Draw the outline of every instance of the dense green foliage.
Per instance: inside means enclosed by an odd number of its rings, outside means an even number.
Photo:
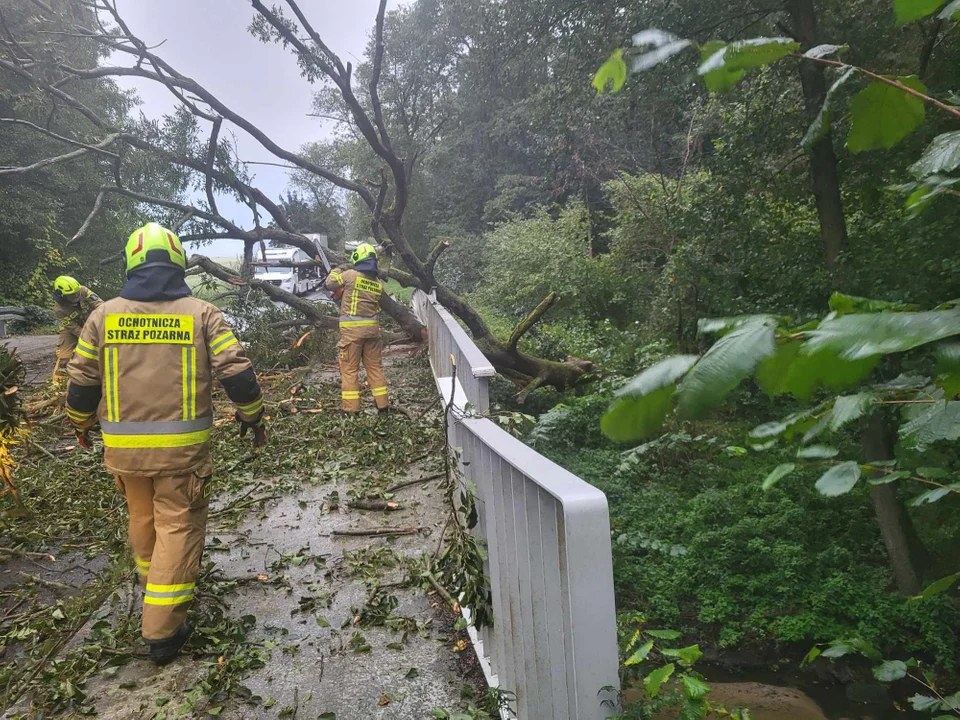
[[[744,458],[738,452],[749,427],[737,422],[679,426],[662,437],[625,454],[609,446],[593,431],[606,407],[601,397],[576,400],[559,420],[547,413],[533,432],[536,448],[608,493],[614,536],[615,571],[619,608],[641,608],[652,623],[681,629],[707,647],[746,647],[758,652],[758,661],[776,659],[771,640],[787,649],[857,633],[888,652],[904,650],[925,655],[950,667],[957,658],[960,612],[945,595],[922,603],[888,593],[889,569],[865,490],[842,503],[820,496],[813,487],[815,472],[807,471],[770,491],[761,490],[761,482],[777,459],[777,454]],[[956,523],[947,507],[930,506],[918,518],[931,546],[956,545]]]

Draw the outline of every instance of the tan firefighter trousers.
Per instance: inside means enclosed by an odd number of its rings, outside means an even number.
[[[362,361],[376,406],[382,409],[389,406],[387,382],[382,367],[382,343],[380,337],[345,341],[341,340],[340,349],[340,364],[342,388],[342,409],[348,412],[359,412],[361,408],[361,394],[359,382],[359,369]]]
[[[161,477],[146,477],[127,475],[115,475],[116,483],[126,499],[129,512],[129,537],[141,583],[145,588],[142,625],[142,635],[146,641],[162,640],[173,636],[185,621],[187,611],[193,599],[204,544],[208,502],[204,494],[204,487],[208,479],[195,474]]]

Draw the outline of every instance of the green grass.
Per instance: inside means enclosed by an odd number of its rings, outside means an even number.
[[[389,279],[386,283],[386,289],[389,294],[401,302],[408,302],[411,300],[414,290],[413,288],[406,288],[401,285],[394,279]]]

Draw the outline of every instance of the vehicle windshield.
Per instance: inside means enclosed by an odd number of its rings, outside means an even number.
[[[255,269],[255,275],[264,275],[268,273],[273,275],[284,276],[292,275],[292,268],[276,267],[269,267],[257,266]]]

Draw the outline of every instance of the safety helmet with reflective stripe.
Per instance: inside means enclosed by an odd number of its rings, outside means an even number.
[[[159,224],[151,222],[143,226],[131,234],[125,246],[126,270],[128,274],[134,270],[161,265],[178,267],[182,269],[186,269],[186,260],[183,247],[177,235]]]
[[[80,291],[81,285],[77,280],[69,276],[58,276],[54,282],[54,292],[61,297],[70,296]]]
[[[361,243],[354,251],[351,256],[351,263],[356,264],[369,257],[377,258],[377,253],[376,248],[372,245],[368,243]]]

